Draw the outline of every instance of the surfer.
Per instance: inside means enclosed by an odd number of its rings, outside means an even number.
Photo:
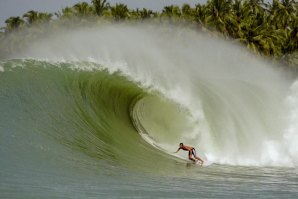
[[[196,161],[200,161],[202,166],[204,162],[201,158],[200,159],[197,155],[196,157],[196,152],[194,147],[183,145],[185,144],[181,143],[180,142],[178,150],[174,153],[176,153],[181,149],[185,151],[186,151],[190,152],[188,154],[189,160],[191,160],[195,162],[196,164]],[[193,156],[194,158],[191,157]]]

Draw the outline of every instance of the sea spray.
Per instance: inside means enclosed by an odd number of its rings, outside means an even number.
[[[121,25],[98,27],[59,32],[39,41],[33,43],[31,47],[21,54],[11,56],[15,58],[31,58],[53,62],[93,62],[104,68],[112,72],[118,71],[152,92],[157,92],[185,109],[192,127],[174,138],[177,143],[182,142],[199,147],[199,151],[203,153],[213,161],[222,164],[268,166],[275,165],[291,166],[296,165],[297,150],[293,150],[293,141],[288,140],[295,134],[295,130],[284,133],[293,123],[289,124],[283,120],[286,109],[283,102],[287,96],[287,92],[291,82],[285,78],[283,74],[276,70],[265,61],[251,54],[243,48],[196,32],[192,30],[170,27],[163,28],[153,25]],[[165,141],[159,145],[167,146],[166,151],[173,151],[179,145],[170,144]],[[282,142],[290,142],[284,144],[284,147],[279,147]],[[285,158],[286,162],[280,161],[281,156]],[[171,136],[170,132],[160,132],[167,134]],[[156,106],[155,112],[160,108]]]
[[[298,81],[296,81],[291,85],[290,90],[288,95],[286,98],[285,102],[287,106],[287,116],[286,114],[285,119],[287,122],[287,127],[284,132],[282,141],[282,146],[286,154],[282,154],[281,160],[291,163],[293,166],[297,166],[298,162],[298,155],[297,157],[298,151],[297,145],[298,141],[298,89]]]

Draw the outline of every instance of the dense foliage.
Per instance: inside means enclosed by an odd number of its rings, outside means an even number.
[[[72,27],[80,25],[111,23],[122,21],[141,22],[148,20],[160,23],[183,24],[199,31],[208,32],[217,36],[222,36],[230,40],[238,41],[257,54],[264,55],[283,62],[295,69],[298,69],[298,3],[293,0],[276,0],[266,3],[262,0],[209,0],[204,4],[198,4],[193,7],[185,3],[182,7],[173,5],[169,6],[165,6],[161,12],[157,12],[146,8],[140,9],[130,9],[125,5],[120,3],[112,6],[105,0],[92,0],[91,4],[84,2],[78,3],[71,7],[67,7],[53,14],[38,12],[32,10],[26,13],[21,17],[11,17],[5,21],[6,25],[0,33],[0,55],[4,56],[23,47],[31,39],[37,38],[44,33],[44,23],[52,29],[61,26]]]

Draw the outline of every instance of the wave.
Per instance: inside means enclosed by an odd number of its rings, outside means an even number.
[[[1,145],[1,149],[11,149],[10,141],[16,144],[19,149],[27,147],[31,154],[32,148],[39,148],[35,152],[45,151],[61,155],[66,149],[69,158],[78,158],[68,154],[73,150],[87,155],[97,160],[150,171],[173,167],[173,161],[183,161],[185,154],[180,154],[178,158],[171,155],[177,148],[180,142],[195,146],[202,157],[218,164],[266,166],[297,166],[296,134],[297,130],[295,109],[297,105],[295,83],[265,61],[255,57],[240,47],[188,30],[176,29],[172,27],[163,28],[151,26],[138,26],[120,25],[55,33],[40,41],[34,42],[30,48],[18,55],[12,55],[9,60],[1,62],[1,95],[0,102],[2,123],[1,128],[7,144]]]

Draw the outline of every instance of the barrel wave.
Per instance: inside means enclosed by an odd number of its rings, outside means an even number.
[[[281,190],[280,195],[295,198],[297,194],[295,177],[298,162],[296,145],[297,139],[296,111],[297,107],[297,83],[283,72],[271,66],[265,61],[252,55],[240,47],[189,30],[171,27],[163,28],[151,24],[147,26],[118,25],[99,28],[85,28],[70,32],[64,31],[52,33],[47,38],[35,42],[28,48],[0,62],[0,121],[1,143],[0,147],[1,163],[1,195],[5,197],[19,198],[20,196],[35,197],[95,198],[99,195],[112,198],[153,197],[182,197],[197,198],[198,191],[186,191],[183,187],[199,188],[203,198],[216,188],[213,197],[230,197],[229,187],[224,185],[227,181],[226,176],[231,175],[228,184],[239,187],[235,197],[249,197],[252,189],[259,193],[263,191]],[[197,167],[187,161],[187,153],[173,154],[180,142],[195,146],[199,156],[215,163],[209,167]],[[288,193],[283,195],[280,187],[286,180]],[[247,176],[256,177],[254,183]],[[262,189],[253,185],[258,182]],[[171,180],[171,187],[167,186]]]
[[[103,69],[95,72],[73,71],[70,67],[75,63],[69,64],[51,64],[47,62],[43,62],[30,60],[15,60],[4,63],[4,67],[7,71],[2,79],[2,88],[3,94],[1,98],[2,110],[2,121],[7,121],[3,130],[8,139],[18,140],[22,143],[15,143],[17,145],[25,142],[30,154],[31,147],[37,147],[37,150],[44,150],[46,154],[51,152],[50,148],[56,148],[56,145],[81,152],[91,157],[97,158],[100,160],[113,162],[116,164],[133,164],[138,161],[138,167],[144,167],[144,165],[139,165],[142,161],[147,161],[144,157],[152,159],[156,154],[149,151],[136,130],[131,117],[134,111],[134,105],[141,99],[149,95],[144,89],[140,88],[138,84],[129,80],[124,76],[117,72],[112,74]],[[48,149],[46,145],[50,140],[56,144]],[[9,141],[8,143],[1,147],[8,149],[11,148]],[[35,141],[36,137],[45,140]],[[21,66],[21,68],[13,68],[11,67]]]

